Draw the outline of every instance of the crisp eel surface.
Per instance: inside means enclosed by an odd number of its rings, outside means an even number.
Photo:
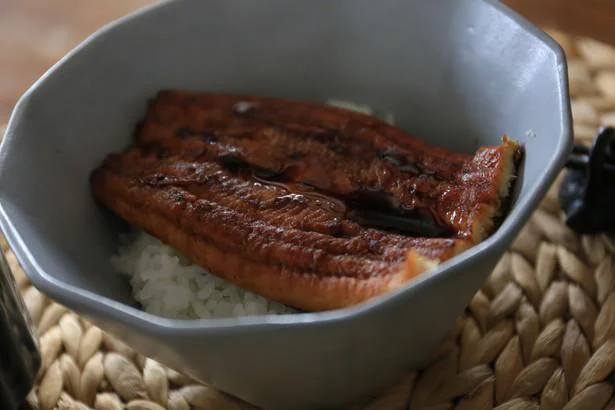
[[[125,220],[165,242],[211,272],[235,284],[282,303],[310,311],[332,309],[356,304],[398,287],[430,267],[453,256],[482,240],[493,231],[509,191],[521,150],[518,144],[504,137],[502,145],[480,148],[473,156],[452,152],[417,140],[398,128],[371,116],[317,103],[240,95],[162,91],[153,99],[135,134],[133,144],[122,153],[109,155],[91,175],[91,186],[96,199]]]

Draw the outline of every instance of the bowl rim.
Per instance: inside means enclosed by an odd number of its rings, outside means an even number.
[[[177,335],[196,332],[200,334],[244,331],[269,329],[273,330],[281,327],[333,325],[341,321],[356,320],[364,315],[377,309],[384,309],[403,298],[408,298],[429,284],[446,279],[453,266],[467,264],[487,254],[505,251],[507,240],[518,232],[546,192],[564,163],[566,154],[572,149],[572,118],[568,90],[567,61],[561,46],[540,29],[508,7],[496,0],[475,0],[496,9],[545,46],[555,55],[558,97],[562,103],[560,109],[562,132],[555,140],[557,144],[542,175],[529,189],[534,194],[518,199],[514,208],[498,229],[489,238],[466,251],[443,263],[427,275],[422,275],[402,287],[355,306],[330,311],[316,312],[209,319],[173,319],[157,316],[89,291],[83,290],[54,278],[41,267],[13,223],[4,205],[4,200],[0,200],[0,227],[16,257],[34,286],[52,298],[83,315],[106,318],[148,333],[170,334]],[[138,20],[147,14],[160,12],[167,7],[182,7],[182,2],[170,0],[160,0],[130,13],[103,26],[85,39],[45,72],[19,99],[9,119],[4,138],[0,144],[0,166],[15,135],[15,125],[21,117],[25,117],[30,99],[47,79],[62,68],[65,62],[86,49],[93,43],[102,39],[110,32],[123,25]]]

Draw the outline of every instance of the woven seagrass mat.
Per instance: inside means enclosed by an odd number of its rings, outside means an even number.
[[[603,235],[578,237],[562,223],[554,186],[510,249],[504,256],[434,356],[431,366],[410,373],[396,385],[369,403],[349,407],[353,409],[389,410],[402,409],[584,409],[615,409],[614,381],[611,375],[615,369],[615,238]],[[153,410],[226,409],[252,408],[142,356],[60,305],[51,301],[31,286],[5,243],[4,247],[29,311],[38,328],[44,362],[36,385],[28,398],[29,407],[44,409],[149,409]],[[559,33],[552,33],[568,53],[576,138],[588,142],[601,124],[615,124],[615,49],[591,40],[571,38]]]

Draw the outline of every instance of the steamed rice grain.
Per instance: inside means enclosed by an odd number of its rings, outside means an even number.
[[[115,269],[129,277],[134,297],[147,312],[164,317],[183,319],[214,318],[272,314],[292,313],[297,311],[291,308],[238,287],[191,263],[186,257],[145,232],[138,231],[122,238],[122,244],[117,255],[111,259]]]

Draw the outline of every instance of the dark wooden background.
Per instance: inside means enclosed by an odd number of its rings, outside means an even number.
[[[68,51],[102,25],[151,2],[151,0],[0,0],[0,125],[7,120],[14,105],[21,94],[42,74]]]
[[[89,34],[106,23],[135,9],[152,2],[152,0],[0,0],[0,124],[7,120],[12,108],[19,97],[44,71]],[[615,41],[615,0],[504,0],[539,23],[558,26],[564,30],[595,37],[607,41]]]

